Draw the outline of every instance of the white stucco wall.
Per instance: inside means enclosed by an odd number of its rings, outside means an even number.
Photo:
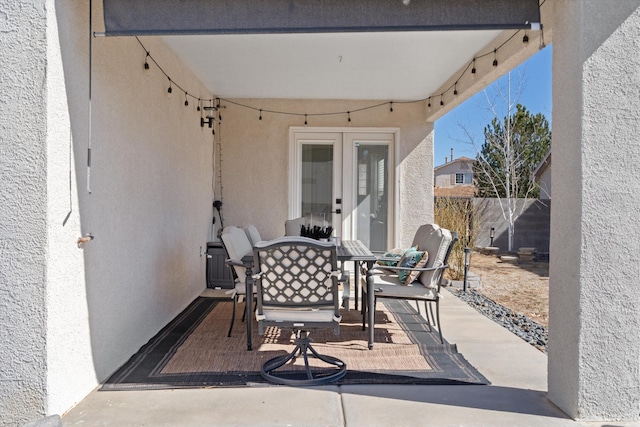
[[[3,326],[0,330],[0,411],[4,425],[20,425],[48,414],[63,413],[110,375],[205,288],[205,258],[199,252],[209,238],[212,211],[213,137],[209,129],[201,129],[195,101],[185,108],[184,95],[177,90],[171,100],[166,94],[168,80],[152,66],[150,75],[143,74],[144,51],[134,38],[93,38],[91,132],[89,128],[89,2],[79,1],[16,2],[0,0],[0,50],[3,54],[0,80],[3,90],[0,96],[0,248],[0,312]],[[196,96],[211,97],[202,85],[158,38],[142,40],[175,81]],[[92,144],[91,193],[87,191],[87,147]],[[76,239],[91,232],[96,238],[79,250]]]
[[[640,250],[640,223],[637,219],[637,196],[640,192],[640,182],[636,177],[640,160],[640,97],[640,1],[606,2],[595,0],[573,1],[556,1],[556,20],[554,25],[553,90],[553,207],[551,214],[550,281],[549,398],[572,417],[585,420],[640,420],[640,293],[637,286],[640,268],[637,255]],[[621,176],[634,178],[621,181]]]
[[[88,21],[82,7],[75,10],[56,9],[54,1],[48,1],[46,7],[47,34],[46,106],[47,112],[45,122],[47,135],[43,145],[46,149],[47,166],[46,215],[47,220],[46,279],[43,283],[46,294],[46,354],[47,358],[46,381],[46,414],[63,412],[94,388],[98,382],[93,365],[85,276],[84,253],[77,246],[76,241],[82,234],[77,182],[78,172],[74,166],[84,160],[80,147],[87,142],[86,126],[72,126],[72,108],[83,108],[82,120],[86,120],[86,102],[88,91],[86,80],[88,65],[88,50],[84,49],[67,58],[66,71],[61,48],[70,35],[70,28],[86,28]],[[77,99],[67,99],[67,82],[77,84]],[[60,13],[60,23],[55,14]]]
[[[93,361],[98,380],[103,380],[132,355],[143,344],[199,294],[205,287],[205,258],[199,254],[209,238],[212,211],[213,137],[209,129],[200,127],[200,114],[193,99],[188,107],[184,107],[184,95],[175,88],[171,98],[167,94],[168,81],[152,63],[149,75],[143,73],[144,51],[134,38],[96,38],[93,45],[92,145],[91,194],[86,193],[86,169],[80,167],[78,186],[81,199],[83,233],[92,232],[96,238],[84,249]],[[211,96],[191,73],[185,69],[179,59],[156,38],[142,38],[143,43],[173,80],[193,94],[204,98]],[[87,146],[80,143],[77,154],[84,160]]]
[[[45,216],[46,204],[46,127],[47,113],[45,99],[46,51],[46,25],[44,1],[24,2],[0,0],[0,51],[2,55],[0,70],[0,183],[0,323],[0,411],[2,422],[10,426],[45,414],[46,346],[45,264],[47,239]]]
[[[289,127],[304,125],[304,117],[276,114],[263,113],[263,120],[258,120],[259,112],[223,102],[221,132],[222,166],[222,191],[225,225],[239,225],[254,224],[266,239],[278,237],[284,234],[284,223],[287,218],[288,206],[288,171]],[[308,124],[315,130],[319,127],[356,129],[361,128],[399,128],[398,155],[396,160],[399,165],[400,181],[397,225],[400,242],[409,245],[418,225],[433,221],[433,173],[433,124],[424,122],[425,103],[394,104],[394,111],[390,112],[387,106],[352,114],[350,124],[345,115],[308,117]],[[355,110],[361,107],[372,105],[375,101],[314,100],[242,99],[239,103],[269,110],[312,114],[316,113]]]

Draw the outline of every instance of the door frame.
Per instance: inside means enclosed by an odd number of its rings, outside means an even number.
[[[298,163],[298,159],[300,154],[295,137],[296,133],[343,133],[343,150],[352,149],[352,147],[346,147],[344,134],[349,134],[384,133],[393,134],[393,165],[389,166],[393,168],[393,184],[394,188],[392,201],[393,205],[392,232],[390,236],[391,243],[391,247],[395,247],[398,241],[398,235],[397,218],[400,201],[400,173],[399,150],[400,128],[380,127],[381,128],[369,127],[315,127],[300,126],[289,128],[289,148],[288,171],[288,219],[293,219],[300,216],[300,168]],[[342,225],[347,221],[347,229],[351,230],[352,225],[351,215],[352,206],[348,213],[343,207],[343,214],[341,219]],[[343,183],[346,178],[343,173]]]

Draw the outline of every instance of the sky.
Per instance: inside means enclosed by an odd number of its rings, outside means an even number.
[[[454,159],[463,156],[476,158],[476,150],[466,134],[465,129],[473,136],[478,150],[484,141],[483,130],[490,123],[494,116],[488,109],[487,95],[481,91],[435,122],[434,166],[439,166],[445,163],[445,158],[451,158],[451,147],[454,151]],[[548,46],[511,71],[511,86],[512,100],[523,105],[533,114],[543,113],[551,126],[552,99],[551,78],[552,44]],[[502,88],[503,93],[507,93],[508,77],[505,75],[485,89],[490,99],[494,99],[498,93],[498,88]],[[501,120],[507,115],[506,104],[502,102],[497,104],[500,109],[499,116]],[[519,97],[516,97],[519,85],[521,88]]]

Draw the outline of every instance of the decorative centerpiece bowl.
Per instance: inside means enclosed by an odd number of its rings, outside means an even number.
[[[330,226],[326,227],[314,226],[309,226],[301,225],[300,236],[312,238],[317,240],[324,239],[329,239],[334,229]]]

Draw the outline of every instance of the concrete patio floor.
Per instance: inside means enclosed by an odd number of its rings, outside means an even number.
[[[458,344],[458,350],[491,382],[490,386],[455,385],[451,386],[357,385],[298,388],[276,386],[146,391],[95,391],[62,417],[63,426],[350,426],[545,426],[640,426],[640,423],[584,423],[573,421],[547,399],[547,356],[484,316],[445,290],[441,308],[444,337],[450,342]]]

